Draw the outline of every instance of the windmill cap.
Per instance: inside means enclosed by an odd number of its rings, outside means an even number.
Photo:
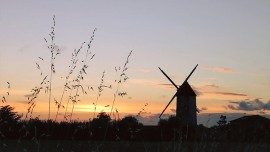
[[[180,87],[178,90],[178,95],[183,96],[198,96],[196,94],[187,81],[185,81]]]

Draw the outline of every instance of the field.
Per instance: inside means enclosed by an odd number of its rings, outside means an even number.
[[[236,151],[259,152],[267,152],[270,150],[270,146],[266,143],[220,143],[216,142],[184,143],[180,143],[175,141],[167,142],[159,142],[137,141],[108,141],[104,142],[96,141],[72,141],[54,140],[34,142],[35,141],[26,140],[20,141],[10,140],[6,141],[1,141],[0,152],[62,152],[60,151],[68,152],[88,152],[92,151],[113,152],[127,152],[125,151],[133,152],[137,152],[141,151],[148,152],[157,152],[188,151],[205,151],[209,152],[214,151]]]

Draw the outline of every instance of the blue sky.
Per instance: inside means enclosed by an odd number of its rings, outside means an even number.
[[[198,108],[206,108],[205,112],[237,112],[244,113],[246,109],[237,108],[241,102],[249,103],[254,107],[257,99],[266,105],[270,99],[269,95],[270,81],[270,26],[270,2],[266,0],[254,1],[249,0],[221,1],[208,0],[204,1],[71,1],[2,1],[0,3],[0,80],[1,94],[5,95],[7,80],[13,85],[10,91],[9,102],[17,106],[23,113],[25,110],[23,102],[30,89],[40,82],[41,78],[35,64],[39,62],[38,57],[43,57],[46,61],[42,64],[43,72],[48,74],[49,53],[43,38],[48,36],[52,22],[52,17],[56,14],[56,43],[62,52],[56,60],[56,74],[54,78],[53,88],[55,93],[64,85],[61,77],[65,76],[68,71],[67,67],[73,50],[79,47],[82,42],[89,40],[93,30],[97,28],[92,50],[96,55],[94,59],[89,65],[88,76],[84,83],[97,88],[103,71],[106,70],[106,83],[111,84],[116,76],[113,67],[123,65],[129,52],[134,50],[130,60],[128,74],[130,78],[122,88],[128,92],[128,97],[118,99],[118,107],[125,113],[135,113],[140,110],[139,106],[149,102],[148,110],[153,114],[160,113],[176,90],[160,85],[169,83],[165,77],[161,74],[157,67],[161,67],[176,82],[180,84],[196,64],[200,65],[188,82],[201,94],[197,98]],[[100,105],[106,105],[111,103],[114,90],[106,90],[100,100]],[[90,97],[82,97],[82,102],[77,106],[90,107],[91,100],[96,97],[96,92]],[[47,102],[47,98],[44,94],[40,99],[39,105],[45,109]],[[269,113],[269,110],[260,109],[249,111],[254,113],[263,112]],[[234,105],[235,109],[227,108],[230,104]],[[57,92],[54,98],[59,98]]]

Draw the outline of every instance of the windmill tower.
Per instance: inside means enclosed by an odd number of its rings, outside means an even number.
[[[177,97],[176,110],[176,117],[180,119],[182,125],[195,126],[197,125],[197,110],[198,112],[196,105],[196,94],[191,87],[188,82],[188,80],[195,70],[197,68],[198,64],[194,68],[189,75],[185,80],[180,87],[177,86],[164,71],[160,68],[159,67],[160,70],[168,79],[176,88],[177,90],[175,94],[169,102],[165,108],[162,112],[159,117],[160,118],[170,104],[174,99],[176,97]]]

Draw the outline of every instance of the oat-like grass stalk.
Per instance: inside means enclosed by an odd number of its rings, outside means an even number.
[[[9,92],[10,88],[10,85],[11,87],[10,82],[6,82],[8,86],[7,87],[7,92],[3,95],[1,100],[2,102],[3,103],[7,105],[7,101],[10,94],[10,90]]]
[[[109,116],[111,117],[111,116],[113,112],[114,107],[116,99],[117,99],[117,96],[121,96],[122,97],[127,95],[127,93],[125,92],[121,92],[119,91],[121,86],[127,81],[129,77],[128,77],[126,73],[128,69],[127,64],[128,66],[129,60],[129,59],[133,51],[131,50],[127,57],[125,62],[122,68],[120,67],[115,67],[115,71],[118,72],[119,72],[119,77],[115,81],[117,84],[116,91],[115,89],[114,97],[112,103],[110,112]],[[103,142],[105,141],[106,137],[108,132],[109,124],[107,124],[105,131]],[[119,114],[118,111],[117,109],[117,114]]]
[[[83,45],[87,42],[83,42],[80,47],[79,49],[75,49],[73,53],[72,52],[71,63],[69,67],[70,69],[66,77],[65,78],[65,82],[61,96],[60,101],[56,103],[57,107],[57,110],[55,118],[55,122],[56,121],[59,113],[60,107],[65,108],[64,104],[63,106],[62,103],[64,95],[67,90],[71,90],[71,85],[70,87],[71,80],[70,82],[70,77],[73,73],[77,66],[78,61],[78,59],[79,61],[78,56],[81,51],[83,47]],[[66,106],[67,108],[68,106],[68,101]],[[65,112],[65,117],[66,115],[66,110]]]
[[[98,87],[98,92],[95,102],[93,103],[94,107],[94,111],[93,118],[95,118],[96,110],[98,102],[99,99],[102,94],[103,91],[105,87],[109,88],[113,87],[111,85],[107,86],[108,85],[104,85],[105,70],[102,75],[100,83]]]
[[[50,119],[51,109],[51,105],[52,89],[52,81],[53,75],[56,71],[55,70],[55,64],[54,62],[56,58],[56,56],[60,54],[60,50],[58,46],[55,43],[55,24],[56,26],[55,18],[55,14],[53,17],[53,26],[51,27],[51,31],[49,35],[50,37],[50,45],[46,38],[44,38],[45,42],[47,43],[47,47],[50,51],[51,55],[50,62],[50,67],[49,84],[49,105],[48,120]]]
[[[87,73],[86,71],[88,67],[88,63],[94,58],[95,54],[92,53],[91,49],[91,45],[94,39],[95,35],[96,30],[96,27],[92,33],[92,37],[91,35],[89,42],[87,43],[87,47],[86,51],[85,58],[82,62],[82,66],[77,76],[74,81],[75,83],[72,87],[72,89],[75,89],[75,95],[70,97],[70,101],[71,100],[73,104],[72,103],[72,108],[70,116],[70,122],[71,120],[73,115],[75,103],[76,103],[81,100],[78,100],[79,94],[79,89],[81,89],[84,94],[85,92],[85,91],[82,85],[81,86],[81,81],[83,81],[84,77]],[[66,108],[68,108],[67,106]],[[69,100],[68,101],[69,103]]]
[[[116,91],[115,89],[114,97],[112,103],[111,109],[110,112],[110,116],[111,116],[113,111],[115,102],[117,98],[117,96],[122,96],[122,97],[128,94],[125,92],[119,92],[120,86],[124,83],[125,83],[128,78],[129,78],[126,73],[128,69],[127,64],[128,66],[129,60],[129,59],[133,51],[130,51],[129,55],[128,55],[126,60],[122,68],[120,66],[119,68],[115,67],[115,71],[117,72],[120,71],[119,77],[117,81],[116,79],[115,81],[117,84]]]
[[[30,90],[31,94],[27,95],[24,96],[27,97],[28,102],[27,103],[29,106],[27,110],[26,116],[25,117],[25,121],[29,116],[30,120],[32,118],[32,114],[34,109],[36,105],[35,101],[40,93],[41,91],[42,90],[45,89],[45,94],[47,91],[48,93],[49,87],[47,86],[46,85],[50,82],[47,79],[48,75],[46,75],[42,80],[40,84],[38,85],[40,86],[36,86]],[[46,90],[45,87],[45,86],[46,86]]]

